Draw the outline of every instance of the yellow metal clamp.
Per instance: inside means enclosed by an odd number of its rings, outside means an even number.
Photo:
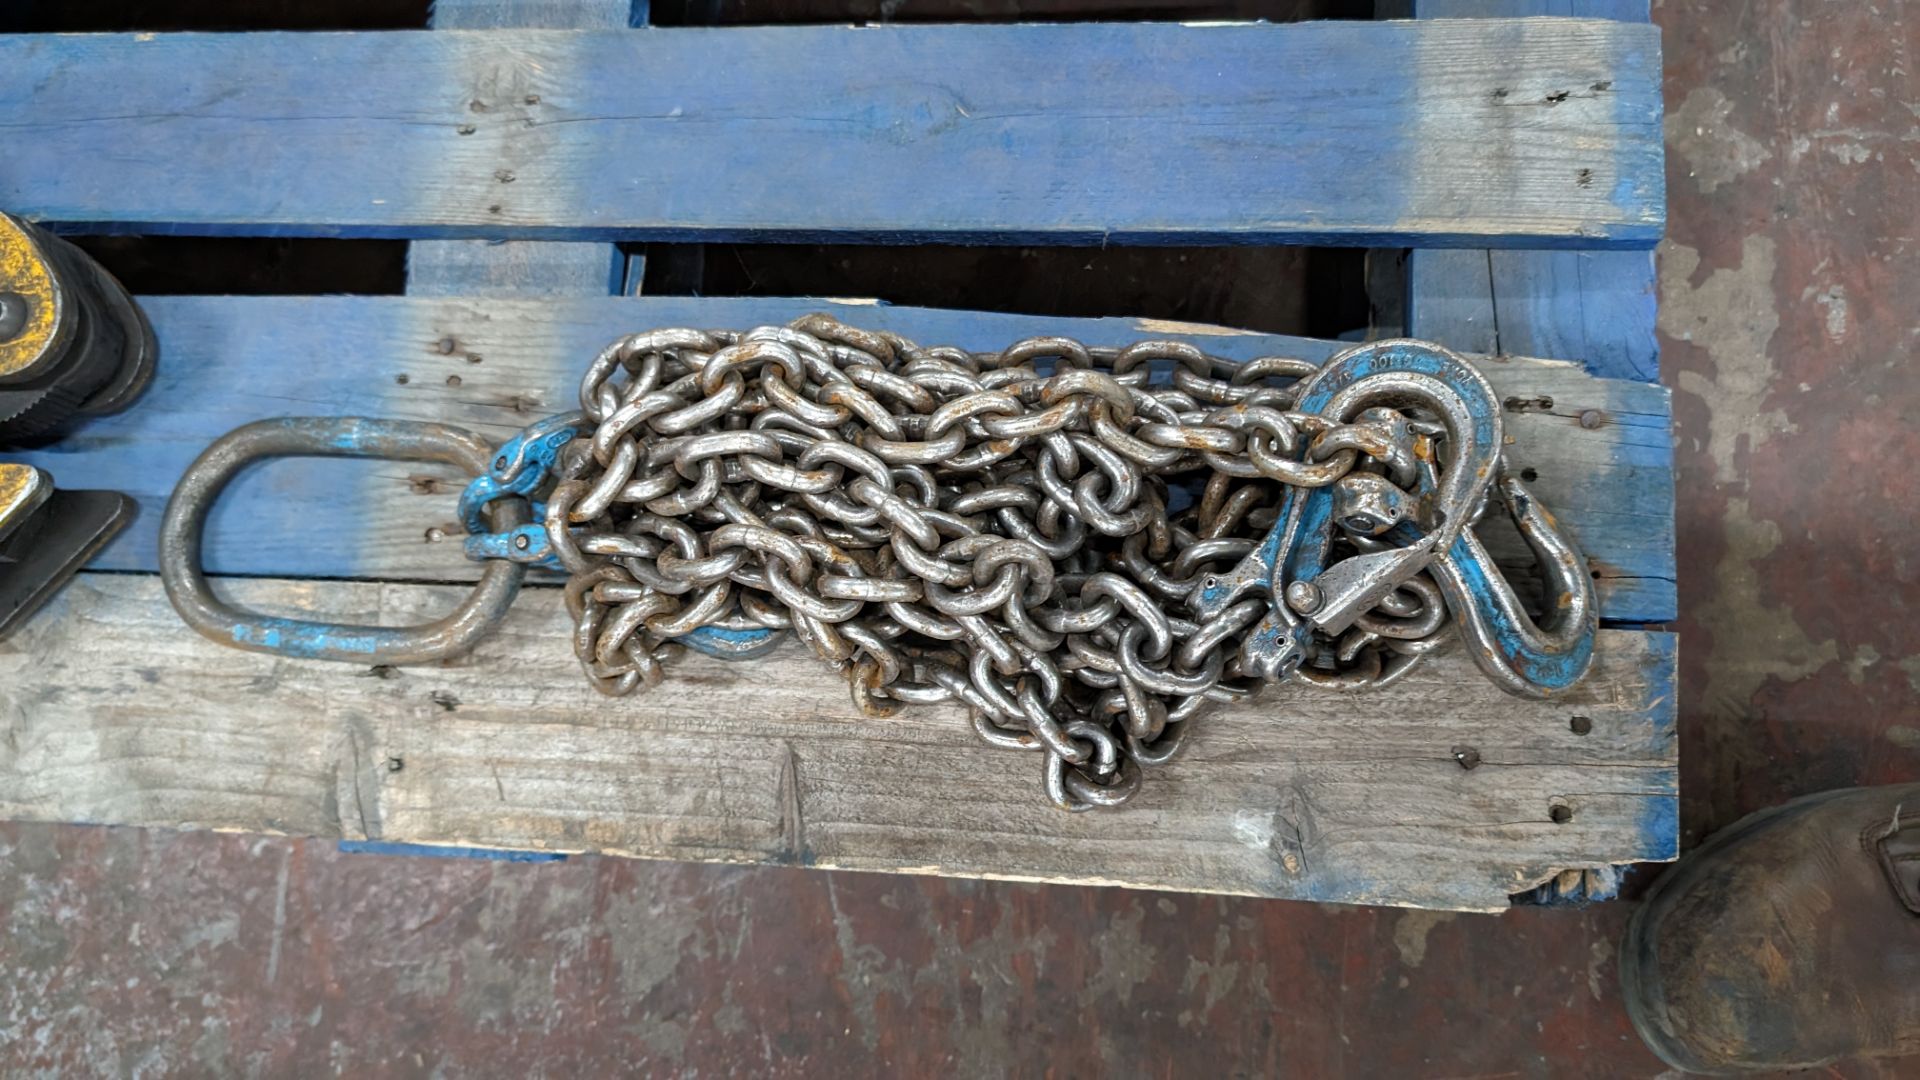
[[[42,359],[55,355],[72,322],[64,292],[56,283],[46,253],[34,237],[18,220],[0,213],[0,383],[31,375]]]
[[[48,498],[52,491],[52,485],[46,474],[37,468],[24,464],[0,462],[0,537],[3,537],[22,522]]]
[[[150,381],[158,349],[151,328],[124,287],[80,249],[30,222],[0,213],[0,444],[21,444],[53,438],[78,419],[118,412],[132,403]]]
[[[78,248],[23,220],[0,213],[0,445],[28,445],[53,439],[75,420],[119,411],[132,403],[150,381],[158,348],[149,324],[120,284]],[[116,491],[56,490],[51,476],[28,464],[0,462],[0,640],[4,640],[124,527],[135,511],[134,501]]]
[[[117,492],[56,490],[51,476],[32,466],[16,463],[0,463],[0,643],[14,633],[127,524],[136,509],[131,498]]]

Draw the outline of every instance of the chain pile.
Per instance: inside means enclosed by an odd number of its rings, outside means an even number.
[[[1296,393],[1317,365],[1281,356],[1231,364],[1180,342],[1144,342],[1122,350],[1091,349],[1064,337],[1031,338],[991,355],[926,346],[817,315],[749,332],[662,329],[621,339],[594,360],[583,382],[580,436],[559,449],[543,524],[552,553],[566,570],[576,652],[594,686],[614,696],[659,684],[676,639],[704,629],[747,635],[788,629],[849,679],[854,701],[865,716],[886,716],[902,703],[964,702],[981,737],[995,746],[1044,751],[1044,787],[1054,804],[1072,811],[1121,804],[1139,789],[1142,767],[1166,763],[1208,709],[1244,697],[1276,674],[1331,688],[1360,688],[1396,679],[1438,644],[1449,608],[1434,580],[1417,568],[1374,593],[1341,633],[1315,635],[1299,669],[1251,671],[1240,655],[1243,640],[1277,601],[1266,594],[1200,602],[1275,526],[1288,492],[1357,477],[1345,487],[1413,487],[1415,474],[1438,475],[1445,429],[1418,410],[1367,408],[1347,423],[1296,408]],[[1389,550],[1379,528],[1332,530],[1327,565]],[[1299,611],[1319,601],[1289,589],[1285,600]]]

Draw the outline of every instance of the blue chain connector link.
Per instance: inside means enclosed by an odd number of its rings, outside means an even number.
[[[477,561],[501,559],[528,564],[536,568],[559,571],[563,568],[551,551],[544,524],[526,524],[504,532],[486,532],[469,535],[465,541],[464,550],[468,558]]]
[[[542,419],[501,445],[492,460],[488,472],[478,476],[462,491],[457,512],[468,533],[463,547],[467,558],[477,561],[503,560],[558,572],[564,570],[554,554],[544,525],[545,505],[536,498],[548,482],[560,450],[583,431],[586,418],[577,411]],[[738,613],[674,639],[691,649],[721,659],[745,661],[767,653],[784,641],[785,632],[755,625]],[[488,531],[483,511],[492,502],[512,496],[529,500],[534,521],[503,531]]]
[[[476,561],[502,559],[556,571],[563,569],[552,553],[543,523],[546,508],[539,501],[533,501],[534,522],[503,532],[488,532],[483,513],[487,505],[502,498],[519,497],[531,500],[548,481],[559,451],[579,434],[586,420],[578,411],[552,416],[532,424],[500,446],[487,471],[470,482],[459,499],[457,513],[468,532],[464,554]]]

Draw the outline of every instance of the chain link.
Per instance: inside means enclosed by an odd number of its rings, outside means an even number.
[[[1028,338],[994,354],[933,347],[815,315],[746,333],[665,328],[620,339],[594,359],[580,387],[581,414],[549,422],[549,431],[578,430],[555,454],[544,506],[545,543],[517,557],[555,560],[565,571],[575,653],[594,687],[615,696],[660,684],[676,643],[790,632],[845,676],[862,715],[884,717],[904,704],[963,703],[986,743],[1040,753],[1047,797],[1070,812],[1121,804],[1139,790],[1143,770],[1171,760],[1205,712],[1251,694],[1263,681],[1241,657],[1243,643],[1281,602],[1272,594],[1201,600],[1281,526],[1292,492],[1341,485],[1325,563],[1403,552],[1405,521],[1476,515],[1488,499],[1482,477],[1472,509],[1433,506],[1433,491],[1458,458],[1431,410],[1371,406],[1348,418],[1297,409],[1299,391],[1321,368],[1284,356],[1233,364],[1183,343],[1158,341],[1100,350],[1063,337]],[[1369,590],[1350,624],[1306,635],[1307,651],[1282,673],[1326,690],[1365,690],[1399,679],[1442,643],[1450,602],[1422,562]],[[1284,600],[1296,611],[1312,611],[1319,594],[1289,586]]]

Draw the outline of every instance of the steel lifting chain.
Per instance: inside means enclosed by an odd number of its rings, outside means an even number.
[[[856,707],[876,718],[907,704],[963,702],[980,737],[996,746],[1042,752],[1047,796],[1069,811],[1122,804],[1139,789],[1142,768],[1168,762],[1205,712],[1281,677],[1339,691],[1392,684],[1442,643],[1450,609],[1487,673],[1516,694],[1552,694],[1586,670],[1595,625],[1591,584],[1578,551],[1502,464],[1499,404],[1482,377],[1461,359],[1423,342],[1376,342],[1319,365],[1278,356],[1236,365],[1175,341],[1100,350],[1063,337],[1028,338],[994,354],[919,344],[817,315],[745,333],[665,328],[620,339],[594,359],[581,385],[581,413],[550,419],[507,446],[464,503],[476,555],[563,567],[575,651],[593,686],[615,697],[659,684],[676,642],[721,655],[757,655],[789,630],[848,679]],[[1551,615],[1543,628],[1493,567],[1470,527],[1492,497],[1503,503],[1542,561]],[[533,494],[547,486],[539,524],[489,535],[474,513],[497,493]]]
[[[1205,712],[1283,678],[1338,692],[1388,686],[1443,644],[1450,621],[1481,670],[1508,692],[1543,697],[1573,686],[1591,662],[1597,614],[1585,559],[1504,462],[1500,401],[1465,359],[1421,341],[1357,345],[1320,365],[1278,356],[1234,364],[1175,341],[1099,350],[1060,336],[1027,339],[994,354],[931,346],[814,316],[749,332],[661,329],[617,340],[591,363],[581,387],[581,411],[542,419],[493,452],[473,433],[441,425],[361,418],[284,418],[245,425],[214,443],[185,473],[161,524],[161,570],[171,601],[199,633],[245,650],[364,663],[420,663],[469,651],[506,613],[529,567],[563,569],[575,652],[593,686],[615,697],[659,684],[680,646],[730,658],[759,656],[791,633],[846,676],[860,712],[878,718],[904,704],[963,703],[988,744],[1040,753],[1048,798],[1070,812],[1122,804],[1139,790],[1143,769],[1171,760]],[[477,475],[459,500],[468,554],[488,565],[473,593],[450,615],[416,627],[358,626],[270,617],[223,603],[206,582],[199,552],[207,513],[230,479],[251,460],[294,453],[448,462]],[[1544,616],[1537,619],[1488,556],[1472,525],[1497,501],[1538,559]]]

